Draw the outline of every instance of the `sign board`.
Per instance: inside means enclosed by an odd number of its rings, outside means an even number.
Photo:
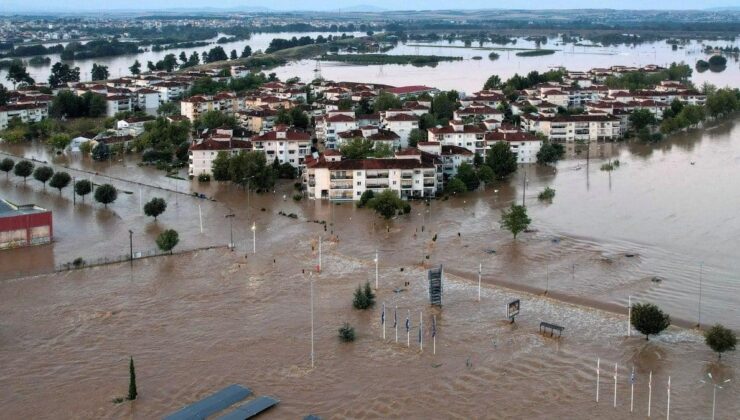
[[[431,305],[440,306],[442,305],[442,284],[443,270],[441,265],[436,269],[430,269],[428,273],[429,287],[429,291],[430,301]]]
[[[507,314],[507,318],[511,320],[511,322],[514,322],[514,317],[518,315],[520,311],[520,299],[516,299],[511,301],[507,304],[507,308],[506,312]]]

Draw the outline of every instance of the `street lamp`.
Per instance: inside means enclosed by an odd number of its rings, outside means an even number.
[[[251,230],[253,234],[253,254],[256,254],[256,225],[253,221],[253,224],[251,228]]]
[[[233,250],[234,245],[233,238],[233,221],[232,221],[236,214],[232,213],[230,214],[225,215],[225,218],[229,219],[230,225],[230,237],[229,248]]]
[[[712,410],[712,414],[711,419],[713,420],[715,419],[716,403],[716,392],[718,388],[723,390],[723,386],[720,385],[714,382],[714,378],[712,377],[711,373],[707,373],[707,375],[712,381],[711,385],[713,386],[713,393]],[[726,384],[732,381],[730,380],[732,379],[728,379],[720,383],[722,384]],[[706,384],[707,382],[703,380],[699,380],[702,384]]]

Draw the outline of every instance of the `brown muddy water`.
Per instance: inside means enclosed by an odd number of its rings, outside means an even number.
[[[377,301],[386,302],[388,326],[383,341],[379,308],[362,313],[351,309],[352,289],[359,283],[373,278],[373,263],[342,254],[342,242],[323,242],[323,273],[310,276],[301,273],[315,265],[318,229],[283,243],[273,243],[266,253],[244,259],[240,253],[216,250],[136,261],[133,268],[126,263],[57,274],[1,282],[1,345],[0,405],[6,418],[157,418],[234,382],[248,386],[258,395],[273,395],[283,401],[264,418],[296,418],[313,412],[327,418],[609,418],[646,417],[649,372],[653,371],[652,416],[663,417],[667,409],[666,383],[671,375],[672,418],[707,418],[711,410],[711,389],[697,382],[709,373],[719,380],[733,380],[718,393],[718,418],[732,418],[740,409],[737,383],[738,358],[731,355],[718,364],[695,331],[673,328],[648,343],[640,337],[625,338],[625,317],[516,292],[484,286],[479,304],[475,284],[449,275],[446,279],[442,309],[428,306],[424,271],[417,268],[381,267]],[[126,393],[128,377],[127,366],[129,354],[136,359],[139,400],[114,405],[111,400]],[[310,283],[313,279],[315,300],[315,368],[310,368]],[[540,319],[566,326],[564,338],[557,340],[537,334]],[[503,319],[504,303],[515,297],[522,298],[522,313],[513,326]],[[346,320],[358,330],[357,342],[340,344],[335,330]],[[636,373],[634,411],[631,415],[629,376],[634,365]],[[601,358],[600,401],[596,403],[596,358]],[[437,319],[436,355],[430,339],[431,316]],[[406,344],[404,321],[410,310],[412,327],[409,348]],[[417,342],[420,312],[424,318],[423,352]],[[616,409],[613,405],[613,364],[618,364]],[[399,343],[395,342],[392,313],[398,307]]]
[[[49,409],[66,418],[151,418],[164,414],[230,383],[241,383],[261,394],[277,395],[284,402],[269,416],[280,419],[315,412],[329,417],[442,418],[553,418],[623,418],[629,416],[627,371],[636,365],[635,416],[646,416],[646,372],[654,370],[653,416],[665,416],[667,375],[672,375],[674,418],[707,418],[711,411],[711,389],[697,382],[708,372],[734,381],[718,393],[718,418],[737,418],[740,392],[734,379],[739,366],[737,354],[727,355],[719,365],[696,331],[675,329],[651,342],[626,337],[626,301],[657,303],[684,326],[698,322],[701,278],[701,324],[721,322],[737,331],[740,327],[740,281],[737,274],[740,195],[735,180],[740,179],[740,125],[736,119],[705,131],[682,134],[657,145],[593,144],[590,151],[569,149],[570,157],[553,168],[523,167],[512,180],[487,186],[484,191],[444,201],[413,203],[412,214],[386,222],[349,203],[292,202],[292,185],[283,183],[271,194],[249,196],[238,187],[168,179],[155,170],[136,167],[136,159],[104,164],[55,157],[53,162],[180,191],[200,191],[216,198],[214,202],[142,185],[141,199],[164,196],[169,210],[156,222],[140,214],[138,184],[73,172],[127,190],[108,210],[89,203],[72,205],[70,192],[44,191],[36,181],[0,180],[0,194],[16,202],[35,202],[54,210],[56,243],[48,246],[0,252],[0,319],[0,383],[5,392],[0,404],[10,418],[51,417]],[[415,326],[421,309],[430,324],[422,264],[443,264],[453,277],[445,285],[445,306],[438,314],[439,333],[436,356],[381,341],[378,310],[363,315],[349,309],[351,293],[358,282],[374,278],[373,256],[379,249],[380,299],[398,307],[401,325],[409,308]],[[126,264],[20,279],[7,278],[48,271],[79,256],[91,259],[128,254],[128,229],[134,230],[134,251],[152,250],[157,232],[169,227],[180,231],[180,250],[228,244],[231,227],[223,216],[232,212],[236,252],[217,250],[135,261],[133,270]],[[307,281],[301,270],[316,266],[316,239],[324,236],[325,272],[316,277],[317,313],[317,368],[309,370]],[[525,200],[533,220],[533,230],[514,241],[498,227],[500,209],[520,199],[526,171]],[[141,401],[117,406],[108,401],[126,392],[128,354],[137,358]],[[523,297],[523,315],[513,328],[502,320],[505,301],[514,296]],[[565,325],[565,336],[559,343],[536,335],[541,320]],[[359,342],[340,346],[335,331],[345,319],[358,327]],[[484,285],[505,284],[521,291],[484,287],[483,304],[476,303],[477,264],[481,264]],[[602,402],[595,404],[595,358],[602,357]],[[44,149],[2,146],[3,150],[47,160]],[[557,190],[552,204],[540,203],[535,196],[547,185]],[[613,365],[619,362],[618,407],[612,408]],[[256,225],[257,256],[243,257],[252,247],[251,223]],[[619,159],[620,167],[610,173],[598,170],[609,159]],[[392,293],[406,281],[412,282],[408,292]],[[277,214],[296,213],[297,220]],[[312,220],[327,220],[325,228]]]

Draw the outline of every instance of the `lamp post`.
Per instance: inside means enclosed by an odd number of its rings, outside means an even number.
[[[133,262],[133,251],[132,238],[133,234],[132,230],[129,230],[130,242],[130,263],[132,266]]]
[[[233,240],[233,219],[235,215],[236,214],[233,213],[225,215],[225,218],[229,219],[230,225],[230,237],[229,248],[233,250],[234,245]]]
[[[713,377],[711,373],[707,373],[707,375],[712,381],[711,385],[713,386],[712,412],[711,420],[715,420],[716,404],[716,393],[718,388],[723,390],[723,386],[720,385],[715,382]],[[731,378],[726,380],[720,383],[722,384],[726,384],[730,382],[731,382]],[[703,384],[707,383],[704,379],[699,381]]]
[[[309,271],[310,285],[310,293],[311,325],[311,368],[314,369],[314,314],[313,291],[313,273]]]
[[[251,230],[253,234],[253,254],[256,254],[256,225],[254,221],[253,224],[251,228]]]

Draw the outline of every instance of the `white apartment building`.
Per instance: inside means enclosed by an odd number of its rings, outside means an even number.
[[[621,135],[621,126],[619,118],[609,115],[581,115],[546,117],[530,114],[526,114],[521,117],[522,128],[529,132],[542,134],[552,141],[557,142],[595,141],[617,140]]]
[[[496,131],[487,133],[485,138],[489,147],[498,142],[505,142],[509,144],[510,148],[517,156],[517,163],[536,163],[537,159],[537,155],[542,147],[543,141],[531,133],[519,132]]]
[[[485,156],[487,146],[484,139],[485,132],[482,128],[471,125],[464,125],[462,121],[456,120],[451,120],[449,125],[444,127],[440,126],[434,127],[427,130],[428,138],[428,142],[439,142],[443,146],[456,146],[466,148],[474,154],[478,153]]]
[[[345,200],[357,201],[366,190],[371,190],[376,193],[389,189],[395,191],[402,198],[411,198],[434,197],[438,187],[437,170],[434,163],[426,162],[420,157],[393,159],[367,159],[357,160],[323,161],[307,166],[304,181],[306,185],[309,198],[314,199]]]
[[[117,94],[113,95],[106,96],[106,113],[108,117],[112,117],[116,114],[120,112],[133,111],[133,106],[131,98],[129,95]]]
[[[212,175],[212,165],[219,152],[225,152],[230,155],[234,155],[243,150],[248,151],[252,149],[252,145],[250,141],[237,140],[222,138],[212,138],[203,140],[198,143],[191,146],[189,150],[189,176],[196,177],[202,174]]]
[[[267,162],[269,165],[277,158],[279,163],[289,163],[294,167],[299,169],[305,165],[306,156],[310,155],[311,147],[311,135],[305,132],[287,128],[286,126],[278,126],[274,130],[251,139],[254,151],[260,151],[265,153]]]
[[[6,129],[10,120],[14,118],[18,118],[25,123],[30,122],[38,122],[48,117],[48,108],[46,104],[37,104],[26,103],[22,104],[8,104],[4,106],[0,106],[0,130]]]
[[[316,119],[316,134],[318,141],[324,142],[326,149],[337,149],[338,133],[354,130],[358,128],[357,122],[353,111],[331,111],[322,118]]]
[[[385,115],[381,121],[381,128],[391,131],[397,134],[399,138],[400,146],[404,148],[409,146],[408,145],[409,136],[412,130],[419,128],[419,118],[416,116],[403,113],[398,113],[390,115]]]

